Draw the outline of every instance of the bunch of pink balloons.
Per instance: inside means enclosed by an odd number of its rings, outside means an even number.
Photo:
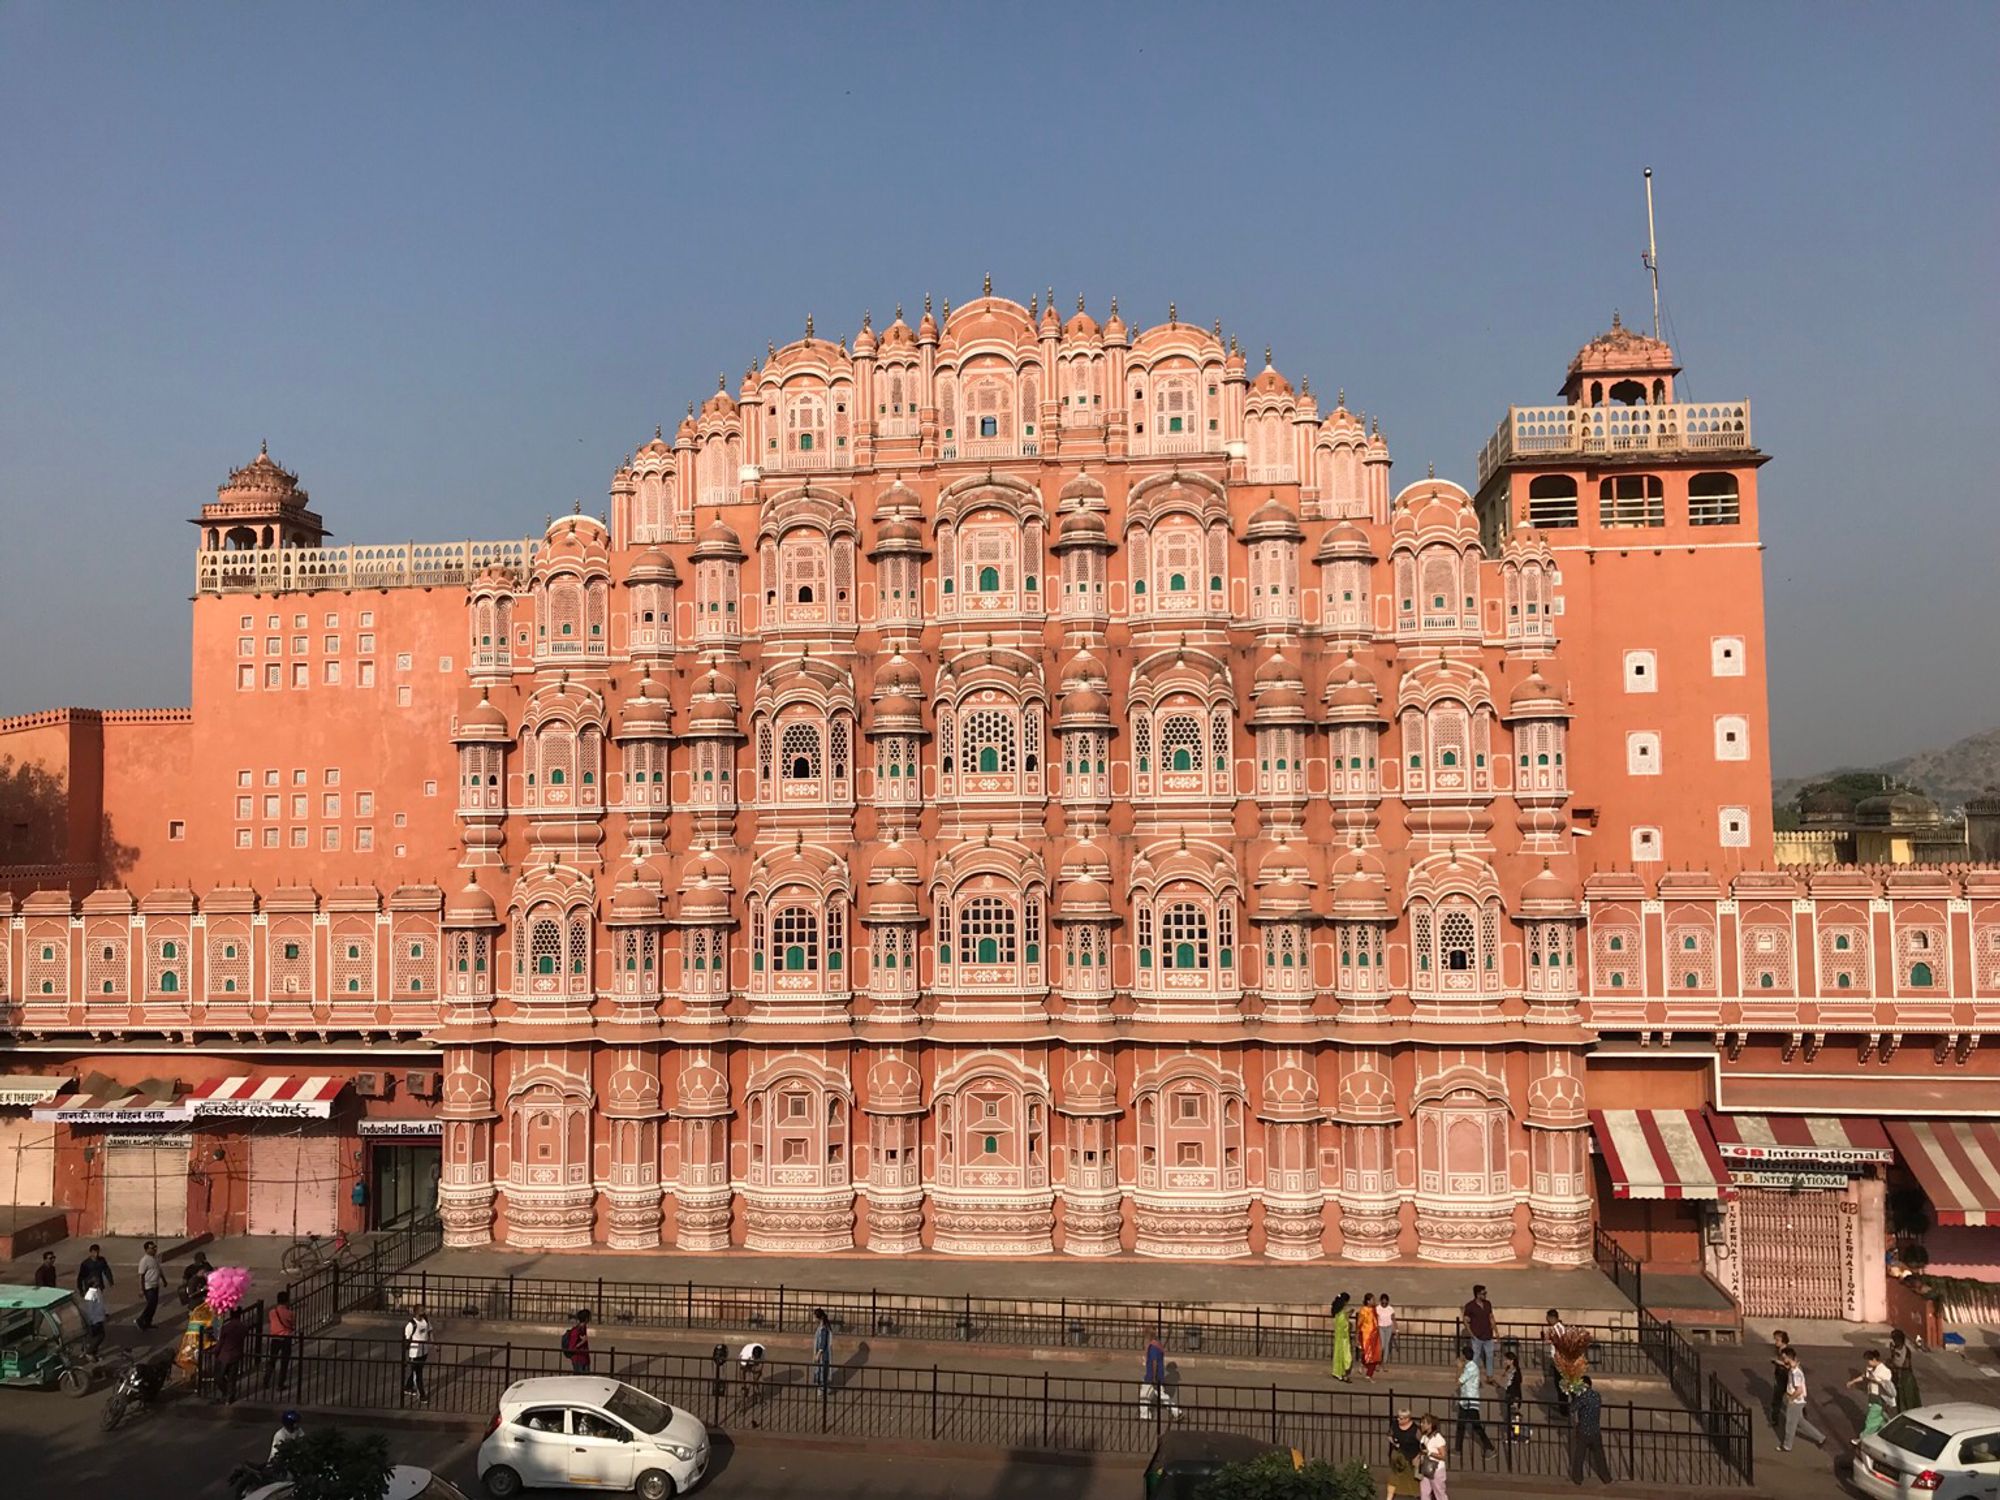
[[[207,1282],[207,1302],[216,1313],[226,1313],[242,1304],[250,1286],[252,1278],[251,1272],[245,1267],[219,1267],[210,1271]]]

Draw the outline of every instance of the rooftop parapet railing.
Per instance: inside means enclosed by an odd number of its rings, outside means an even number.
[[[1482,485],[1507,462],[1522,458],[1574,455],[1604,456],[1752,451],[1749,401],[1730,402],[1584,406],[1568,405],[1513,407],[1478,456],[1478,481]]]
[[[540,544],[537,539],[315,548],[282,548],[202,551],[197,554],[197,594],[272,593],[379,588],[463,586],[487,568],[498,567],[524,581]]]

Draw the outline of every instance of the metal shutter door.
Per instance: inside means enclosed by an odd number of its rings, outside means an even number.
[[[186,1236],[188,1143],[184,1136],[162,1145],[121,1145],[108,1147],[105,1154],[105,1234],[179,1239]]]
[[[0,1120],[0,1204],[27,1206],[49,1206],[53,1200],[55,1126],[53,1122],[39,1122],[28,1119]]]
[[[1758,1317],[1843,1319],[1846,1315],[1846,1236],[1841,1211],[1843,1195],[1836,1191],[1810,1189],[1799,1191],[1744,1186],[1739,1192],[1737,1211],[1741,1216],[1742,1306],[1746,1315]]]
[[[252,1137],[250,1159],[251,1173],[248,1222],[249,1233],[294,1236],[310,1234],[331,1235],[335,1229],[339,1188],[342,1178],[338,1137],[330,1133],[282,1134]]]

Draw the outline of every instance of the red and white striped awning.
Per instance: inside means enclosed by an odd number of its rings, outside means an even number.
[[[188,1099],[195,1116],[329,1118],[335,1099],[348,1082],[345,1078],[323,1075],[276,1075],[258,1079],[242,1076],[209,1081],[196,1086]]]
[[[1940,1225],[2000,1225],[2000,1123],[1987,1120],[1888,1120],[1886,1129],[1903,1159],[1926,1192]]]
[[[1782,1163],[1887,1164],[1895,1160],[1895,1151],[1880,1120],[1829,1116],[1726,1114],[1711,1112],[1707,1119],[1723,1159],[1730,1164]]]
[[[1593,1134],[1608,1168],[1615,1197],[1636,1199],[1721,1199],[1733,1196],[1728,1170],[1699,1110],[1608,1110],[1590,1112]]]
[[[76,1081],[72,1075],[0,1075],[0,1106],[35,1106],[51,1104]]]

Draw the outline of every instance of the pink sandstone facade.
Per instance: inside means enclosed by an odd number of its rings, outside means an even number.
[[[1381,431],[1177,317],[1144,330],[986,295],[938,317],[780,347],[617,467],[608,519],[566,514],[526,541],[336,548],[294,477],[260,454],[200,514],[190,711],[54,712],[0,722],[0,758],[62,792],[16,828],[0,898],[0,1066],[23,1083],[0,1121],[18,1198],[66,1206],[81,1227],[288,1231],[436,1203],[454,1245],[676,1249],[1588,1262],[1594,1225],[1652,1261],[1704,1266],[1752,1307],[1802,1286],[1833,1316],[1878,1310],[1887,1151],[1815,1164],[1811,1193],[1755,1185],[1649,1200],[1606,1124],[1730,1116],[1967,1116],[1995,1110],[1994,1066],[1978,1041],[2000,1021],[2000,870],[1772,868],[1757,475],[1747,403],[1679,403],[1670,349],[1616,325],[1573,360],[1559,405],[1513,408],[1480,458],[1476,493],[1437,477],[1394,487]]]

